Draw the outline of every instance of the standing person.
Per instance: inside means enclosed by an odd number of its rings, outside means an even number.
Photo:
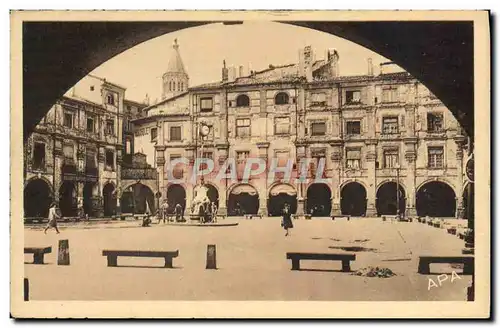
[[[161,206],[161,219],[163,219],[163,223],[165,223],[166,219],[168,219],[168,210],[169,206],[167,200],[164,200],[163,204]]]
[[[288,236],[289,234],[289,229],[293,228],[293,224],[291,216],[290,206],[286,203],[285,204],[283,210],[283,216],[282,225],[286,232],[285,236]]]
[[[175,207],[175,221],[178,222],[179,222],[182,216],[182,207],[178,202]]]
[[[57,226],[57,219],[61,217],[59,215],[57,212],[57,205],[56,203],[52,203],[50,208],[49,211],[48,218],[49,220],[47,225],[44,231],[45,235],[49,228],[55,228],[57,234],[59,234],[60,233]]]
[[[212,202],[212,212],[213,222],[217,222],[217,210],[218,210],[217,206],[215,202]]]

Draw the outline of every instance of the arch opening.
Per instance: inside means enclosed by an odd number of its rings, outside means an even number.
[[[253,186],[246,184],[238,185],[232,189],[229,195],[227,203],[228,213],[229,216],[239,216],[247,214],[257,214],[259,207],[259,198],[257,190]]]
[[[416,196],[416,210],[418,216],[443,217],[455,217],[456,211],[456,196],[454,191],[448,184],[438,181],[432,181],[425,184],[418,189]]]
[[[376,198],[376,207],[378,215],[398,215],[398,207],[400,215],[405,213],[406,200],[405,197],[406,194],[404,189],[399,183],[399,188],[397,182],[387,182],[382,184],[377,191]],[[398,190],[399,192],[399,207],[397,202],[398,196]]]
[[[180,204],[183,210],[184,211],[186,207],[186,192],[184,188],[180,185],[178,184],[172,184],[174,185],[170,185],[167,189],[167,193],[168,213],[172,214],[175,213],[175,205]]]
[[[295,189],[291,186],[286,184],[278,184],[270,189],[269,195],[267,207],[268,207],[268,216],[282,216],[285,204],[288,204],[290,207],[290,212],[295,215],[297,208],[297,193]]]
[[[26,186],[24,190],[24,217],[48,217],[48,213],[49,209],[52,199],[52,193],[50,187],[47,182],[42,179],[32,179]]]
[[[86,214],[90,217],[97,216],[94,214],[96,214],[94,210],[97,206],[96,187],[97,183],[93,182],[87,182],[84,184],[83,195],[83,205],[84,213]]]
[[[330,216],[332,206],[331,203],[331,190],[326,184],[322,183],[313,183],[307,190],[307,197],[306,212],[313,216],[326,217]]]
[[[76,187],[74,183],[69,181],[64,181],[59,190],[59,206],[61,213],[62,217],[72,217],[77,216],[77,192]]]
[[[112,216],[116,214],[116,199],[114,195],[115,188],[113,184],[109,183],[107,183],[103,188],[103,211],[104,217],[108,217]]]
[[[341,213],[342,215],[361,216],[365,216],[367,207],[367,194],[366,190],[364,186],[357,182],[349,182],[342,188],[341,193],[341,202],[340,200]]]

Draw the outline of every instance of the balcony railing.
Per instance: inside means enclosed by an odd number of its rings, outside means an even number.
[[[76,175],[77,173],[77,169],[75,164],[63,164],[62,169],[62,173],[65,174],[71,174]]]
[[[121,175],[122,179],[129,180],[155,180],[157,177],[157,173],[155,169],[151,168],[124,168]]]
[[[88,165],[85,169],[85,174],[88,176],[98,176],[98,168],[96,167],[88,167]]]

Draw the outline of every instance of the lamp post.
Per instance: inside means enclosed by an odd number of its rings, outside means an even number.
[[[399,190],[399,179],[400,167],[399,163],[396,163],[394,167],[396,170],[396,177],[397,177],[396,181],[397,185],[396,192],[396,206],[397,210],[396,212],[398,220],[400,217],[400,204],[399,197],[400,199]]]

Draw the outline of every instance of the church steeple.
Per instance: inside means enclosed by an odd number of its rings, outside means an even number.
[[[172,47],[173,49],[168,63],[167,70],[163,75],[163,86],[162,99],[170,98],[187,91],[189,84],[189,77],[184,67],[181,56],[179,50],[179,45],[176,38]]]

